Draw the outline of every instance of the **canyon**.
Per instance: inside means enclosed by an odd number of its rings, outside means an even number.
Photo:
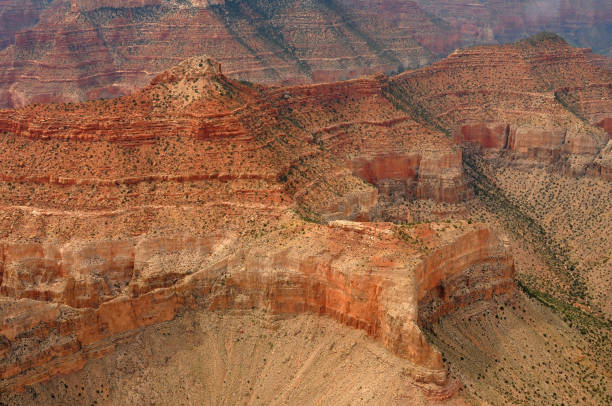
[[[561,1],[557,0],[533,0],[521,2],[447,0],[441,1],[357,0],[302,0],[282,1],[242,0],[35,0],[27,1],[3,0],[0,4],[0,44],[0,108],[19,107],[29,103],[56,102],[74,102],[129,94],[146,85],[158,74],[189,57],[207,55],[222,63],[228,77],[260,83],[295,84],[330,82],[383,72],[388,74],[426,65],[452,53],[455,49],[475,44],[511,42],[544,30],[559,33],[573,45],[588,48],[609,57],[593,56],[603,64],[610,64],[612,42],[612,15],[604,0]]]
[[[385,101],[378,77],[335,84],[276,89],[243,84],[223,77],[220,66],[208,58],[191,58],[157,77],[141,92],[119,99],[62,105],[32,105],[18,111],[2,111],[3,143],[3,235],[2,256],[3,336],[10,344],[3,352],[3,388],[12,390],[82,367],[86,359],[104,354],[120,334],[173,318],[184,309],[264,309],[277,313],[315,312],[367,332],[396,355],[409,361],[409,373],[416,381],[441,387],[439,397],[453,396],[456,388],[448,379],[439,353],[427,344],[417,324],[419,309],[429,308],[423,317],[434,318],[480,299],[513,292],[513,264],[502,243],[485,227],[460,223],[402,228],[390,223],[352,223],[377,217],[378,193],[399,193],[406,198],[458,201],[467,193],[460,166],[460,150],[438,132],[428,130]],[[317,106],[323,103],[345,107],[345,113],[319,114],[307,129],[300,122],[313,113],[305,107],[292,117],[289,112],[301,104]],[[391,153],[398,157],[398,170],[372,170],[371,161]],[[363,124],[349,121],[349,126],[363,125],[363,136],[334,133],[349,119],[361,116]],[[380,123],[360,114],[373,104],[393,118]],[[373,173],[382,192],[353,174]],[[470,271],[471,281],[467,286],[461,273]]]
[[[479,46],[459,50],[431,65],[390,76],[379,73],[339,82],[277,86],[232,79],[224,64],[203,55],[189,58],[152,77],[142,89],[117,98],[55,104],[37,103],[0,112],[0,403],[67,402],[195,402],[260,404],[311,403],[337,399],[339,403],[431,404],[567,402],[594,404],[610,401],[609,290],[610,204],[610,137],[612,72],[583,49],[573,48],[557,35],[545,33],[512,44]],[[158,384],[179,376],[193,383],[189,388]],[[73,1],[71,7],[88,11],[93,3]],[[374,372],[389,377],[391,392]],[[166,2],[133,2],[144,7]],[[347,396],[337,395],[341,384]]]

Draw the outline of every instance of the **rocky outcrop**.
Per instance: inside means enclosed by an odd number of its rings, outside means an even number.
[[[461,126],[456,132],[454,138],[458,144],[471,144],[490,151],[510,151],[513,157],[541,163],[553,163],[559,161],[562,154],[595,156],[601,149],[602,136],[595,138],[583,133],[572,133],[563,128],[548,130],[529,127],[517,127],[513,125],[501,123],[484,123]]]
[[[418,310],[424,300],[438,315],[477,300],[512,291],[512,263],[495,238],[482,226],[473,228],[462,222],[451,232],[438,225],[406,231],[412,242],[408,244],[397,237],[391,225],[335,222],[327,226],[308,226],[306,234],[298,233],[274,247],[264,246],[236,250],[237,241],[228,235],[200,239],[184,236],[98,243],[74,244],[55,247],[33,244],[4,245],[4,265],[2,331],[9,343],[0,361],[4,390],[43,380],[56,373],[65,373],[82,367],[87,358],[101,356],[126,334],[139,327],[174,318],[178,312],[194,308],[215,310],[260,308],[277,313],[311,312],[329,316],[344,324],[364,330],[395,354],[410,361],[414,366],[412,374],[417,381],[446,384],[446,372],[439,353],[427,343],[418,326]],[[431,254],[420,254],[413,249],[421,244],[431,247]],[[463,291],[456,280],[470,280],[471,290]],[[479,282],[472,280],[473,268],[481,271]],[[481,272],[494,265],[498,266],[496,272]],[[432,296],[442,302],[432,306]]]
[[[457,201],[465,194],[460,149],[442,133],[418,123],[382,93],[386,78],[381,76],[333,84],[267,88],[226,79],[217,63],[205,57],[191,58],[157,76],[147,88],[129,97],[76,104],[30,106],[0,113],[0,363],[1,390],[12,390],[81,368],[89,359],[103,356],[137,329],[172,319],[182,312],[257,308],[278,314],[312,312],[364,331],[411,366],[405,372],[435,399],[455,396],[459,387],[449,379],[440,353],[429,344],[420,326],[453,309],[512,291],[512,262],[500,242],[483,226],[460,222],[415,226],[361,222],[377,218],[379,196],[397,200],[426,198],[441,201]],[[384,165],[382,159],[393,156],[392,165]]]
[[[395,196],[407,199],[430,199],[440,202],[460,202],[468,195],[461,168],[461,152],[451,150],[447,152],[427,151],[422,154],[401,156],[393,155],[360,156],[353,159],[350,164],[355,175],[377,186],[379,190],[387,196]]]
[[[344,161],[344,165],[356,176],[377,187],[379,194],[386,197],[393,196],[398,199],[429,199],[439,202],[456,203],[466,198],[468,194],[462,170],[461,151],[443,134],[420,124],[384,96],[383,89],[388,79],[382,75],[370,78],[338,83],[283,88],[269,93],[270,100],[282,115],[292,115],[299,123],[300,127],[310,132],[310,142]],[[380,121],[380,117],[388,118]]]
[[[454,139],[458,144],[471,143],[479,145],[485,149],[490,149],[499,150],[508,148],[508,144],[510,131],[510,126],[502,123],[480,123],[476,124],[470,124],[461,126],[454,134]]]
[[[476,47],[456,52],[430,67],[399,75],[390,81],[389,93],[401,100],[402,94],[410,95],[406,106],[422,112],[424,120],[449,131],[460,146],[475,146],[489,153],[494,152],[516,164],[539,165],[561,164],[570,173],[583,175],[610,138],[602,129],[610,112],[610,98],[608,82],[612,79],[610,71],[592,64],[583,50],[571,47],[556,35],[544,33],[510,45],[502,46]]]
[[[452,245],[445,245],[434,250],[430,256],[417,268],[416,275],[418,283],[419,310],[421,319],[424,323],[431,323],[436,321],[444,315],[471,304],[506,294],[511,294],[514,290],[513,276],[514,272],[514,265],[508,249],[490,230],[480,227],[460,237]],[[425,237],[429,231],[426,227],[424,231]]]

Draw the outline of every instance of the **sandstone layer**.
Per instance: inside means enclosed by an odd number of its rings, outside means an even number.
[[[581,330],[601,351],[602,364],[593,377],[605,373],[608,350],[598,328],[608,324],[593,316],[608,295],[609,207],[609,72],[593,61],[588,51],[572,48],[557,37],[546,33],[512,45],[468,48],[428,67],[390,77],[381,74],[337,83],[267,86],[228,79],[219,64],[205,57],[191,58],[155,77],[142,91],[121,98],[77,103],[33,105],[0,112],[0,366],[3,389],[13,391],[91,365],[92,359],[107,356],[147,329],[187,315],[240,311],[282,315],[308,313],[323,316],[363,332],[387,354],[401,359],[406,380],[430,401],[457,400],[458,378],[474,385],[474,374],[450,372],[437,344],[451,352],[455,365],[472,367],[475,351],[459,352],[452,338],[457,326],[444,324],[462,314],[466,336],[492,340],[490,335],[471,332],[470,315],[481,315],[503,302],[507,307],[515,302],[514,265],[508,242],[521,259],[521,281],[524,291],[559,306]],[[407,203],[444,210],[464,220],[413,224]],[[484,346],[498,365],[520,371],[503,357],[514,357],[504,335],[505,325],[492,333],[499,339]],[[556,278],[549,288],[532,275],[548,265]],[[500,395],[507,403],[526,399],[522,394],[486,390],[488,400]],[[548,335],[557,328],[540,309],[534,316]],[[524,253],[529,248],[548,261],[530,269]],[[584,391],[584,403],[607,397],[599,387]],[[478,371],[494,381],[499,378],[486,368]],[[441,324],[449,329],[432,339]],[[531,248],[516,247],[530,238]],[[511,313],[518,324],[522,314]],[[501,238],[493,229],[505,229]]]
[[[390,72],[423,65],[433,60],[433,53],[414,39],[414,21],[428,28],[434,37],[444,37],[444,31],[433,23],[414,3],[410,3],[399,24],[372,10],[351,7],[337,1],[293,1],[285,2],[251,1],[192,1],[164,0],[106,1],[54,0],[42,13],[36,26],[14,33],[11,46],[0,52],[0,107],[22,106],[30,102],[77,101],[128,94],[144,86],[159,73],[189,57],[206,54],[223,64],[227,74],[234,78],[266,83],[301,83],[343,80],[382,71]],[[402,9],[401,2],[393,2]]]
[[[561,281],[562,289],[548,289],[546,283],[534,283],[533,287],[556,295],[584,309],[609,316],[609,263],[610,241],[607,237],[610,223],[609,211],[606,204],[611,192],[610,176],[612,159],[609,123],[612,115],[611,72],[590,60],[590,51],[571,47],[557,35],[543,33],[509,45],[499,46],[479,46],[457,51],[447,58],[430,66],[391,77],[386,92],[395,103],[412,112],[413,117],[452,136],[463,149],[464,168],[470,175],[472,187],[483,196],[486,204],[504,218],[504,228],[522,238],[527,235],[547,264]]]
[[[482,227],[471,229],[465,224],[455,224],[447,230],[440,226],[415,229],[409,236],[415,239],[412,247],[396,237],[390,226],[371,226],[339,222],[326,227],[292,224],[294,236],[285,236],[282,231],[267,235],[275,244],[255,240],[258,246],[240,248],[232,237],[222,236],[215,240],[176,236],[170,239],[82,243],[77,247],[61,247],[10,245],[4,247],[2,315],[2,333],[9,343],[3,354],[3,389],[13,389],[82,367],[87,359],[101,356],[110,351],[122,334],[141,327],[172,319],[184,309],[206,309],[215,310],[259,308],[275,313],[311,312],[332,317],[342,323],[365,331],[396,355],[411,362],[410,375],[418,382],[446,385],[446,373],[440,354],[427,343],[418,326],[419,301],[427,296],[429,306],[436,299],[436,316],[477,301],[512,292],[512,264],[502,246]],[[433,251],[430,256],[415,252],[414,243],[423,245]],[[424,231],[429,237],[423,241],[416,238]],[[468,288],[458,281],[462,278],[470,280]],[[364,242],[374,239],[380,241],[373,246]],[[483,274],[476,278],[471,272]]]

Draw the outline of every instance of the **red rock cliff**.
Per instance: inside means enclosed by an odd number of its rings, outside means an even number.
[[[504,152],[514,163],[547,164],[558,162],[568,165],[571,172],[583,174],[606,144],[610,137],[597,126],[605,127],[607,117],[611,115],[609,87],[612,77],[610,71],[592,64],[583,50],[570,47],[559,37],[549,34],[541,34],[511,45],[476,47],[456,52],[447,58],[429,67],[399,75],[391,81],[391,90],[395,94],[406,93],[410,95],[410,103],[413,108],[425,110],[428,120],[454,134],[455,141],[462,145],[476,145],[486,151]]]
[[[238,83],[223,76],[217,63],[202,57],[192,58],[158,76],[145,90],[128,97],[80,104],[44,105],[0,112],[0,366],[1,390],[11,390],[81,368],[88,359],[102,356],[137,328],[171,319],[183,311],[263,308],[276,313],[315,312],[366,332],[392,352],[410,362],[412,379],[444,387],[440,393],[453,394],[440,353],[428,343],[418,324],[473,301],[512,291],[512,263],[501,245],[484,227],[461,222],[415,227],[328,220],[366,219],[375,213],[379,192],[406,198],[458,199],[465,187],[460,166],[460,150],[443,135],[416,122],[381,94],[385,79],[380,77],[326,85],[274,88]],[[398,167],[358,165],[390,155],[400,157]],[[386,120],[375,119],[374,104]],[[363,176],[378,186],[371,185],[354,174]],[[465,292],[465,281],[474,288]]]
[[[268,237],[276,242],[274,249],[268,245],[237,250],[235,237],[221,235],[207,238],[179,237],[150,239],[143,237],[131,241],[72,243],[62,246],[27,244],[7,244],[3,245],[2,334],[10,342],[1,360],[3,389],[12,389],[81,367],[87,358],[100,356],[111,349],[121,336],[139,327],[171,319],[183,309],[247,309],[257,307],[278,313],[312,312],[329,316],[347,325],[364,330],[395,354],[410,361],[415,366],[411,372],[415,380],[445,385],[446,375],[440,354],[427,343],[418,326],[418,307],[429,306],[435,317],[471,302],[512,291],[512,263],[484,227],[471,230],[465,223],[459,225],[458,231],[448,232],[440,225],[430,229],[423,243],[438,246],[431,255],[423,255],[395,237],[392,226],[337,222],[329,226],[306,226],[307,234],[298,233],[290,238],[274,233]],[[467,294],[460,290],[460,280],[470,280],[473,287]],[[364,243],[373,239],[378,242],[373,246]],[[440,302],[433,306],[434,297]]]

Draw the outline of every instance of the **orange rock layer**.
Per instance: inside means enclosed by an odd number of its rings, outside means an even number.
[[[319,198],[318,193],[332,192],[311,187],[319,176],[351,177],[350,182],[361,183],[360,191],[350,199],[372,206],[376,204],[373,189],[358,179],[374,183],[382,193],[399,193],[404,197],[456,202],[468,195],[461,168],[461,150],[442,134],[420,124],[390,102],[381,91],[387,79],[378,77],[331,84],[281,88],[252,87],[224,78],[218,66],[199,58],[194,58],[157,77],[143,92],[126,98],[75,105],[31,106],[24,109],[0,112],[0,127],[6,135],[0,142],[20,144],[23,151],[17,159],[9,147],[4,150],[5,182],[49,183],[68,185],[85,184],[108,187],[156,182],[206,182],[210,180],[227,181],[233,179],[273,182],[286,178],[283,187],[302,204],[331,204],[329,211],[346,204]],[[25,163],[33,159],[29,154],[48,157],[34,167]],[[164,156],[170,144],[174,152],[183,151],[179,158]],[[394,167],[379,164],[393,156]],[[91,153],[84,153],[77,143],[86,144]],[[108,162],[98,163],[99,156],[107,156]],[[202,161],[195,158],[203,155],[213,158]],[[127,158],[126,151],[138,164]],[[56,159],[58,153],[66,158]],[[75,168],[75,162],[84,164]]]
[[[189,59],[159,76],[141,92],[119,99],[73,104],[33,106],[0,112],[0,371],[2,390],[11,390],[83,367],[88,358],[102,356],[137,328],[171,319],[183,311],[263,308],[276,313],[316,312],[367,332],[396,355],[410,361],[413,379],[443,387],[436,396],[452,396],[457,387],[449,383],[440,353],[428,343],[419,326],[453,309],[513,291],[513,264],[504,245],[483,226],[460,222],[409,227],[382,223],[355,223],[348,221],[378,218],[378,198],[382,193],[396,200],[423,198],[456,203],[467,195],[461,164],[461,150],[441,132],[420,124],[385,96],[386,77],[376,77],[331,84],[276,88],[250,85],[226,79],[217,63],[203,57]]]
[[[412,377],[418,381],[446,385],[446,372],[439,353],[428,344],[419,327],[420,323],[476,301],[513,292],[513,265],[503,245],[483,226],[472,227],[464,223],[424,226],[407,231],[410,237],[432,250],[428,255],[415,250],[415,246],[397,237],[394,225],[340,222],[324,226],[305,224],[289,232],[290,238],[274,233],[270,237],[279,243],[241,247],[231,234],[198,239],[188,236],[68,244],[59,247],[45,244],[7,244],[3,246],[2,316],[0,320],[3,342],[7,342],[0,360],[3,390],[10,390],[82,367],[87,358],[102,356],[123,336],[136,328],[171,319],[179,312],[189,309],[208,309],[213,310],[261,308],[276,313],[312,312],[329,316],[347,325],[364,330],[391,351],[413,363]]]

